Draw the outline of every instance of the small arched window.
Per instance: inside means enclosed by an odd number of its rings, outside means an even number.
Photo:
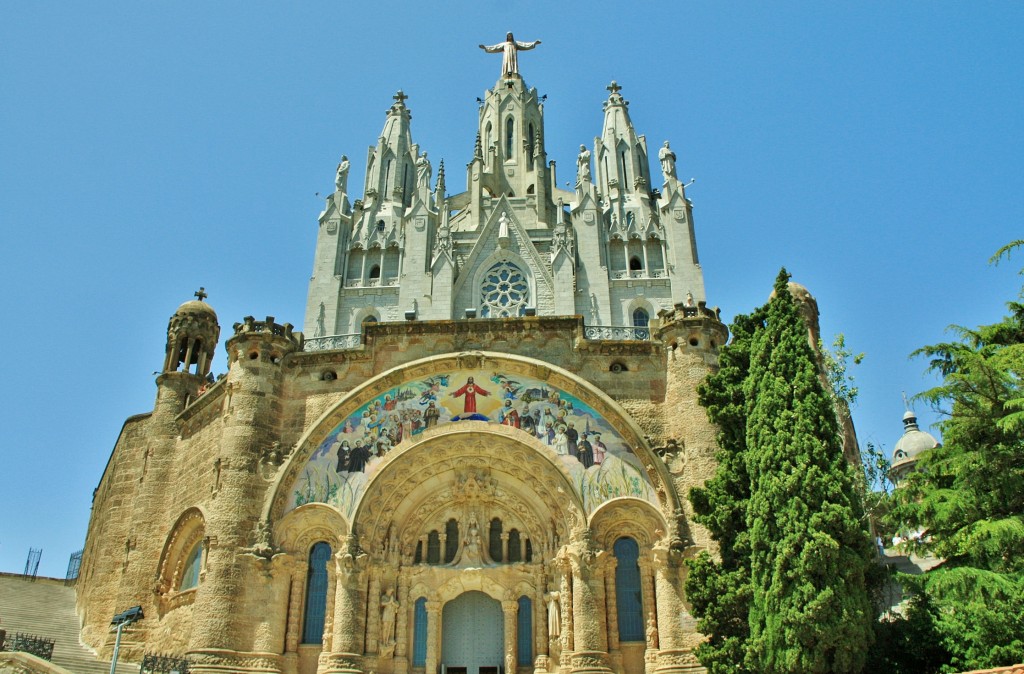
[[[440,548],[440,538],[439,534],[435,529],[428,534],[427,547],[427,564],[439,564],[441,551]]]
[[[199,579],[202,563],[203,540],[200,540],[196,542],[186,558],[178,590],[183,591],[195,588],[199,583]]]
[[[381,275],[381,271],[380,266],[375,264],[371,268],[369,274],[369,279],[379,279]]]
[[[427,640],[427,622],[426,597],[420,597],[415,601],[413,628],[414,633],[413,638],[413,652],[412,665],[415,667],[424,667],[426,662]]]
[[[643,264],[641,259],[637,256],[631,256],[629,262],[629,269],[632,271],[639,271],[643,270]]]
[[[422,540],[417,541],[414,558],[414,563],[418,564],[422,563],[423,559],[423,544]]]
[[[528,537],[525,542],[525,560],[528,564],[533,561],[532,545],[530,540]]]
[[[525,595],[518,598],[517,629],[517,665],[522,666],[529,666],[533,663],[532,640],[533,636],[532,621],[532,600]]]
[[[489,537],[489,546],[488,551],[491,558],[494,562],[499,562],[503,561],[501,533],[502,535],[502,523],[499,518],[495,518],[490,522]]]
[[[521,539],[519,531],[516,529],[511,529],[508,536],[508,562],[522,562],[521,544]]]
[[[648,312],[642,308],[638,308],[633,311],[632,317],[633,325],[635,327],[648,327],[650,321]]]
[[[514,121],[510,116],[506,123],[505,154],[507,160],[513,156],[514,144]]]
[[[615,585],[619,634],[620,642],[645,641],[645,634],[639,564],[639,547],[632,538],[624,537],[618,539],[612,548],[617,561],[615,572]]]
[[[453,517],[446,524],[446,534],[444,558],[444,563],[451,563],[454,559],[459,549],[459,534],[458,523]]]
[[[328,543],[318,542],[311,549],[309,559],[307,578],[305,607],[303,617],[303,624],[302,643],[309,644],[322,644],[324,630],[328,582],[327,565],[331,555],[331,549]]]

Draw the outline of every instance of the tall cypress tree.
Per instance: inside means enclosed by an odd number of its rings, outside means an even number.
[[[873,639],[873,613],[865,577],[875,555],[866,529],[853,467],[844,459],[833,400],[819,378],[819,369],[805,326],[787,286],[788,276],[783,268],[776,280],[774,297],[769,302],[764,330],[755,333],[750,354],[750,369],[743,388],[747,412],[745,465],[751,491],[745,514],[750,546],[751,599],[746,667],[765,674],[799,672],[856,672],[862,670],[867,650]]]
[[[730,327],[732,339],[719,353],[719,368],[698,389],[699,401],[719,429],[716,473],[704,486],[691,489],[690,499],[695,511],[695,520],[707,528],[711,536],[720,545],[720,560],[715,560],[706,551],[690,562],[686,585],[687,596],[699,621],[698,627],[709,639],[697,649],[697,656],[711,674],[742,674],[748,671],[743,665],[750,631],[748,621],[751,597],[750,576],[750,548],[746,525],[746,511],[750,495],[750,486],[746,468],[746,403],[743,391],[743,384],[749,372],[750,350],[754,334],[764,326],[766,307],[761,307],[749,315],[738,315]]]

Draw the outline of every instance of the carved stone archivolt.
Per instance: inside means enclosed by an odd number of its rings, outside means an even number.
[[[189,508],[179,517],[165,543],[157,575],[157,582],[154,590],[160,600],[161,609],[167,611],[184,603],[178,595],[187,595],[189,601],[194,598],[194,592],[180,593],[178,589],[181,583],[187,556],[205,536],[205,519],[202,512],[197,508]]]
[[[649,547],[670,538],[670,527],[663,514],[647,502],[636,498],[624,497],[611,500],[601,505],[590,517],[590,529],[594,542],[603,549],[610,550],[618,538],[626,536],[634,538],[641,547]]]
[[[387,457],[387,462],[369,483],[353,520],[361,531],[371,532],[365,546],[371,552],[387,548],[387,536],[396,536],[401,543],[403,556],[409,556],[428,523],[443,521],[448,513],[460,520],[459,513],[476,514],[478,521],[503,516],[513,523],[520,523],[537,550],[552,549],[558,540],[565,541],[575,522],[585,523],[583,508],[565,472],[556,462],[551,449],[507,427],[479,422],[463,422],[423,434],[420,440],[398,449]]]
[[[304,559],[313,544],[321,541],[329,543],[333,551],[339,551],[349,531],[349,526],[345,519],[335,508],[322,504],[314,503],[302,506],[290,512],[278,522],[274,530],[274,540],[280,549]]]

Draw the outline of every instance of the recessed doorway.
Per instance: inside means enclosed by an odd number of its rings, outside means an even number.
[[[504,619],[501,605],[498,601],[479,591],[467,591],[446,604],[442,612],[442,662],[448,674],[499,674],[503,669]]]

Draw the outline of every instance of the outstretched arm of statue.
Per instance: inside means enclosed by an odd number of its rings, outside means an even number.
[[[532,49],[541,43],[540,39],[532,42],[528,43],[516,41],[516,46],[521,50],[528,50]]]
[[[494,53],[503,52],[505,43],[499,43],[501,44],[491,46],[487,46],[482,44],[478,45],[483,50],[488,53]]]

